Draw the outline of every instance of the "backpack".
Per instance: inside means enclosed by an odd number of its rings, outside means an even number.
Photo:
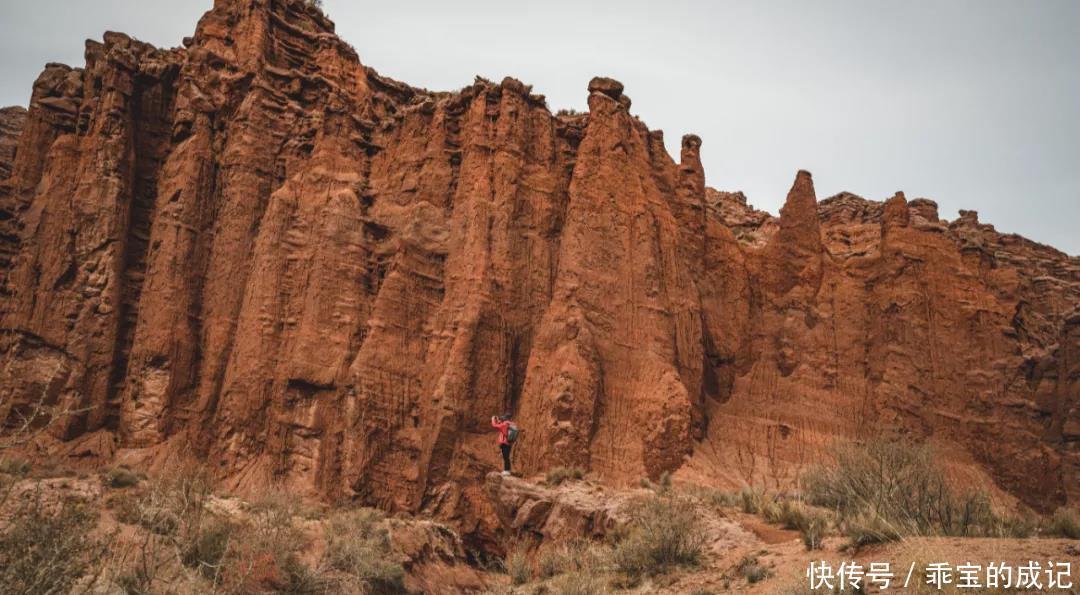
[[[518,438],[520,432],[519,428],[515,424],[511,422],[508,429],[507,436],[507,441],[512,444],[515,443]]]

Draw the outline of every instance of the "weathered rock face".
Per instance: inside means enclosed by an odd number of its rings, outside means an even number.
[[[13,193],[3,185],[11,175],[17,151],[18,140],[25,124],[27,111],[21,107],[0,108],[0,288],[5,287],[6,274],[18,250],[20,230],[17,226],[19,221],[16,215],[20,207],[14,200]]]
[[[738,371],[729,397],[709,411],[708,444],[697,447],[690,469],[739,481],[783,487],[818,456],[822,446],[837,437],[864,438],[892,433],[939,442],[955,463],[987,469],[997,484],[1032,506],[1047,508],[1078,498],[1077,416],[1080,388],[1077,383],[1075,322],[1080,302],[1080,259],[1017,236],[999,234],[967,210],[953,223],[939,220],[936,203],[922,198],[908,202],[901,192],[882,204],[845,193],[823,200],[814,208],[804,180],[797,180],[778,221],[724,197],[714,202],[716,217],[739,230],[754,290],[747,354],[736,360]]]
[[[0,180],[4,180],[10,177],[16,153],[17,142],[26,121],[27,109],[16,106],[12,107],[0,108]]]
[[[933,203],[895,197],[883,205],[848,195],[817,203],[809,173],[800,172],[779,219],[749,209],[742,198],[705,189],[697,136],[686,136],[678,164],[664,150],[662,135],[631,115],[621,84],[606,78],[589,83],[589,114],[555,117],[529,87],[509,77],[498,84],[480,80],[456,93],[433,93],[392,81],[363,66],[318,10],[290,0],[218,0],[181,49],[159,50],[113,32],[87,46],[85,69],[49,64],[37,82],[9,178],[0,189],[17,228],[1,304],[6,404],[38,399],[85,411],[50,427],[60,449],[162,465],[175,455],[200,455],[239,490],[280,482],[326,498],[353,497],[391,509],[428,510],[470,528],[494,521],[481,481],[497,460],[489,416],[511,409],[526,430],[514,458],[527,473],[562,464],[588,467],[609,481],[629,481],[679,468],[700,469],[716,480],[784,481],[830,440],[894,432],[944,442],[1026,502],[1044,509],[1078,497],[1077,356],[1080,262],[1050,248],[994,232],[970,214],[953,223],[939,222]]]

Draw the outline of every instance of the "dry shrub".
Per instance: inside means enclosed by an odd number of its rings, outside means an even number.
[[[767,498],[762,500],[761,504],[759,506],[759,515],[765,520],[770,523],[778,524],[782,523],[782,519],[783,511],[781,507],[781,503],[771,498]]]
[[[664,573],[675,566],[696,566],[700,561],[706,537],[700,527],[698,512],[694,503],[688,498],[658,495],[644,501],[631,512],[633,516],[626,536],[617,544],[613,553],[614,566],[622,573],[633,578]]]
[[[900,540],[905,534],[903,529],[895,526],[887,519],[871,511],[867,511],[845,518],[843,522],[844,531],[850,541],[848,547],[857,549],[864,546],[881,543],[886,543]]]
[[[707,506],[718,508],[726,508],[739,507],[741,504],[741,495],[737,492],[725,491],[713,488],[696,485],[689,485],[684,488],[687,493],[691,495]]]
[[[841,446],[835,450],[836,466],[813,469],[804,478],[805,492],[810,503],[837,511],[846,527],[853,545],[893,540],[910,535],[982,536],[997,535],[1004,525],[992,510],[989,498],[982,492],[956,490],[935,460],[934,451],[927,446],[914,446],[895,441],[873,441],[865,444]]]
[[[121,521],[144,528],[133,553],[125,556],[113,581],[129,593],[173,592],[185,582],[197,592],[247,593],[252,592],[302,595],[332,593],[401,593],[404,589],[404,568],[394,560],[382,514],[369,508],[335,514],[327,523],[327,549],[317,565],[306,564],[302,554],[307,542],[296,520],[309,514],[301,500],[283,491],[273,491],[248,506],[245,518],[233,520],[207,511],[204,503],[210,491],[198,476],[182,475],[144,482],[140,488],[114,493],[108,502]]]
[[[79,579],[93,573],[105,554],[105,543],[92,535],[97,523],[97,514],[78,503],[67,501],[60,503],[59,509],[44,506],[40,497],[20,504],[9,521],[0,526],[0,584],[4,593],[29,595],[67,593]]]
[[[236,537],[239,527],[232,521],[212,515],[207,515],[201,519],[199,526],[190,531],[190,537],[181,544],[181,560],[184,566],[196,570],[200,575],[214,583],[218,582],[224,562]]]
[[[1015,515],[1003,515],[998,517],[998,524],[996,534],[997,537],[1029,538],[1033,536],[1039,531],[1040,525],[1040,520],[1028,510],[1021,514]]]
[[[584,471],[577,467],[563,467],[559,466],[549,470],[546,475],[545,479],[545,483],[550,486],[557,486],[568,480],[581,480],[584,476]]]
[[[150,482],[139,495],[129,498],[115,498],[109,500],[115,507],[114,513],[121,522],[138,525],[158,535],[175,537],[180,529],[196,527],[203,514],[205,502],[211,492],[211,483],[204,473],[191,469],[183,469],[175,473],[161,477]]]
[[[329,519],[327,527],[327,547],[322,563],[335,573],[337,582],[343,591],[379,594],[400,593],[404,591],[404,570],[401,564],[395,560],[391,549],[388,529],[383,521],[385,515],[374,509],[363,508],[355,510],[337,513]]]
[[[31,462],[25,458],[15,457],[0,458],[0,474],[6,474],[21,477],[29,473],[32,468]]]
[[[753,514],[757,514],[762,510],[762,506],[765,501],[764,492],[765,491],[749,487],[745,487],[739,492],[740,508],[744,513]]]
[[[510,553],[506,561],[506,570],[511,580],[511,584],[516,585],[520,585],[528,582],[531,574],[528,557],[524,551],[517,549]]]
[[[559,575],[571,573],[601,573],[607,571],[610,565],[610,551],[607,547],[584,538],[577,538],[558,544],[547,545],[539,550],[537,560],[537,577],[543,579]]]
[[[1051,535],[1073,539],[1080,539],[1080,510],[1073,508],[1059,508],[1045,523],[1045,532]]]
[[[561,550],[555,546],[543,548],[539,551],[537,561],[537,575],[539,579],[544,579],[559,575],[567,571],[566,560]]]
[[[108,487],[116,489],[122,489],[135,486],[145,477],[124,466],[120,466],[109,469],[106,473],[105,478],[105,482]]]
[[[830,519],[824,512],[810,508],[800,501],[784,499],[779,501],[765,500],[760,506],[761,514],[767,521],[781,525],[786,529],[799,531],[805,545],[808,550],[820,549],[824,537],[830,525]]]
[[[167,585],[171,587],[187,578],[186,569],[190,569],[216,587],[220,586],[225,552],[230,541],[232,527],[205,512],[205,503],[211,492],[211,484],[204,472],[193,467],[185,467],[171,474],[145,481],[139,475],[115,469],[106,474],[108,484],[131,488],[110,496],[105,502],[120,522],[142,528],[135,541],[119,554],[112,580],[129,593],[148,593],[161,591]],[[127,485],[133,478],[137,486]]]
[[[553,595],[604,595],[611,592],[603,575],[587,572],[576,572],[568,574],[561,575],[547,586],[547,592]]]
[[[810,513],[804,518],[802,523],[798,528],[804,544],[807,550],[814,550],[821,549],[824,538],[828,531],[830,523],[828,518],[824,514],[818,513]]]
[[[769,568],[761,564],[757,556],[752,554],[743,557],[736,566],[736,571],[744,577],[748,583],[753,584],[764,580],[772,575],[772,573]]]
[[[329,592],[328,582],[320,570],[306,566],[298,555],[305,543],[293,519],[302,510],[299,500],[282,492],[273,492],[250,505],[247,520],[233,520],[208,511],[205,504],[211,493],[209,480],[201,471],[186,469],[171,475],[142,482],[138,487],[113,494],[106,501],[120,521],[143,528],[131,551],[122,557],[113,580],[128,593],[183,592],[187,590],[230,593],[264,592],[309,594]]]
[[[306,566],[299,558],[299,553],[305,544],[302,533],[295,525],[294,519],[302,510],[302,504],[298,498],[282,490],[273,490],[251,504],[249,519],[237,532],[234,545],[224,560],[223,584],[242,591],[259,590],[268,590],[281,593],[313,593],[324,588],[321,575],[317,571]]]
[[[280,572],[280,577],[273,584],[273,592],[282,595],[322,595],[333,591],[334,581],[326,576],[320,569],[313,568],[303,563],[294,551],[288,554],[278,565]],[[379,593],[379,591],[362,591],[366,593]]]

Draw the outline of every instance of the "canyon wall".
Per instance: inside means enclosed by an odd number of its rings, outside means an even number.
[[[73,412],[49,425],[50,449],[65,456],[165,466],[192,454],[210,463],[224,484],[242,491],[280,484],[325,499],[357,499],[393,510],[427,511],[479,530],[494,517],[481,492],[484,473],[498,465],[490,416],[512,410],[524,432],[514,460],[527,473],[565,464],[585,467],[614,483],[675,471],[716,483],[787,484],[834,441],[891,434],[938,443],[955,460],[1036,509],[1047,510],[1080,498],[1077,403],[1080,390],[1080,259],[980,223],[972,211],[953,222],[939,220],[934,202],[897,195],[882,203],[845,194],[818,202],[809,172],[799,172],[779,217],[751,209],[741,195],[706,189],[697,136],[684,136],[678,163],[664,149],[663,135],[635,117],[621,83],[601,77],[589,82],[587,114],[552,114],[543,97],[513,78],[477,81],[456,92],[431,92],[394,81],[363,65],[319,10],[297,0],[218,0],[179,49],[160,50],[115,32],[87,44],[84,68],[50,64],[35,83],[26,122],[0,125],[0,226],[1,415],[9,420],[37,399]]]

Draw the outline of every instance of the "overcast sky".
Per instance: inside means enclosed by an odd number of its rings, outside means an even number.
[[[700,134],[708,184],[723,190],[743,190],[754,205],[776,213],[798,168],[812,170],[820,199],[844,190],[880,200],[897,190],[938,201],[942,217],[954,218],[959,208],[979,210],[982,221],[1080,255],[1080,1],[1074,0],[867,0],[718,2],[562,1],[531,2],[511,0],[409,2],[325,0],[325,8],[342,37],[354,45],[362,61],[388,76],[434,90],[458,90],[478,74],[496,81],[511,74],[547,96],[550,107],[586,110],[587,81],[596,74],[621,79],[637,113],[652,129],[662,129],[674,157],[684,132]],[[0,105],[26,104],[34,78],[47,61],[81,65],[84,38],[100,39],[103,30],[119,30],[160,46],[177,46],[212,0],[3,0],[0,41]]]

